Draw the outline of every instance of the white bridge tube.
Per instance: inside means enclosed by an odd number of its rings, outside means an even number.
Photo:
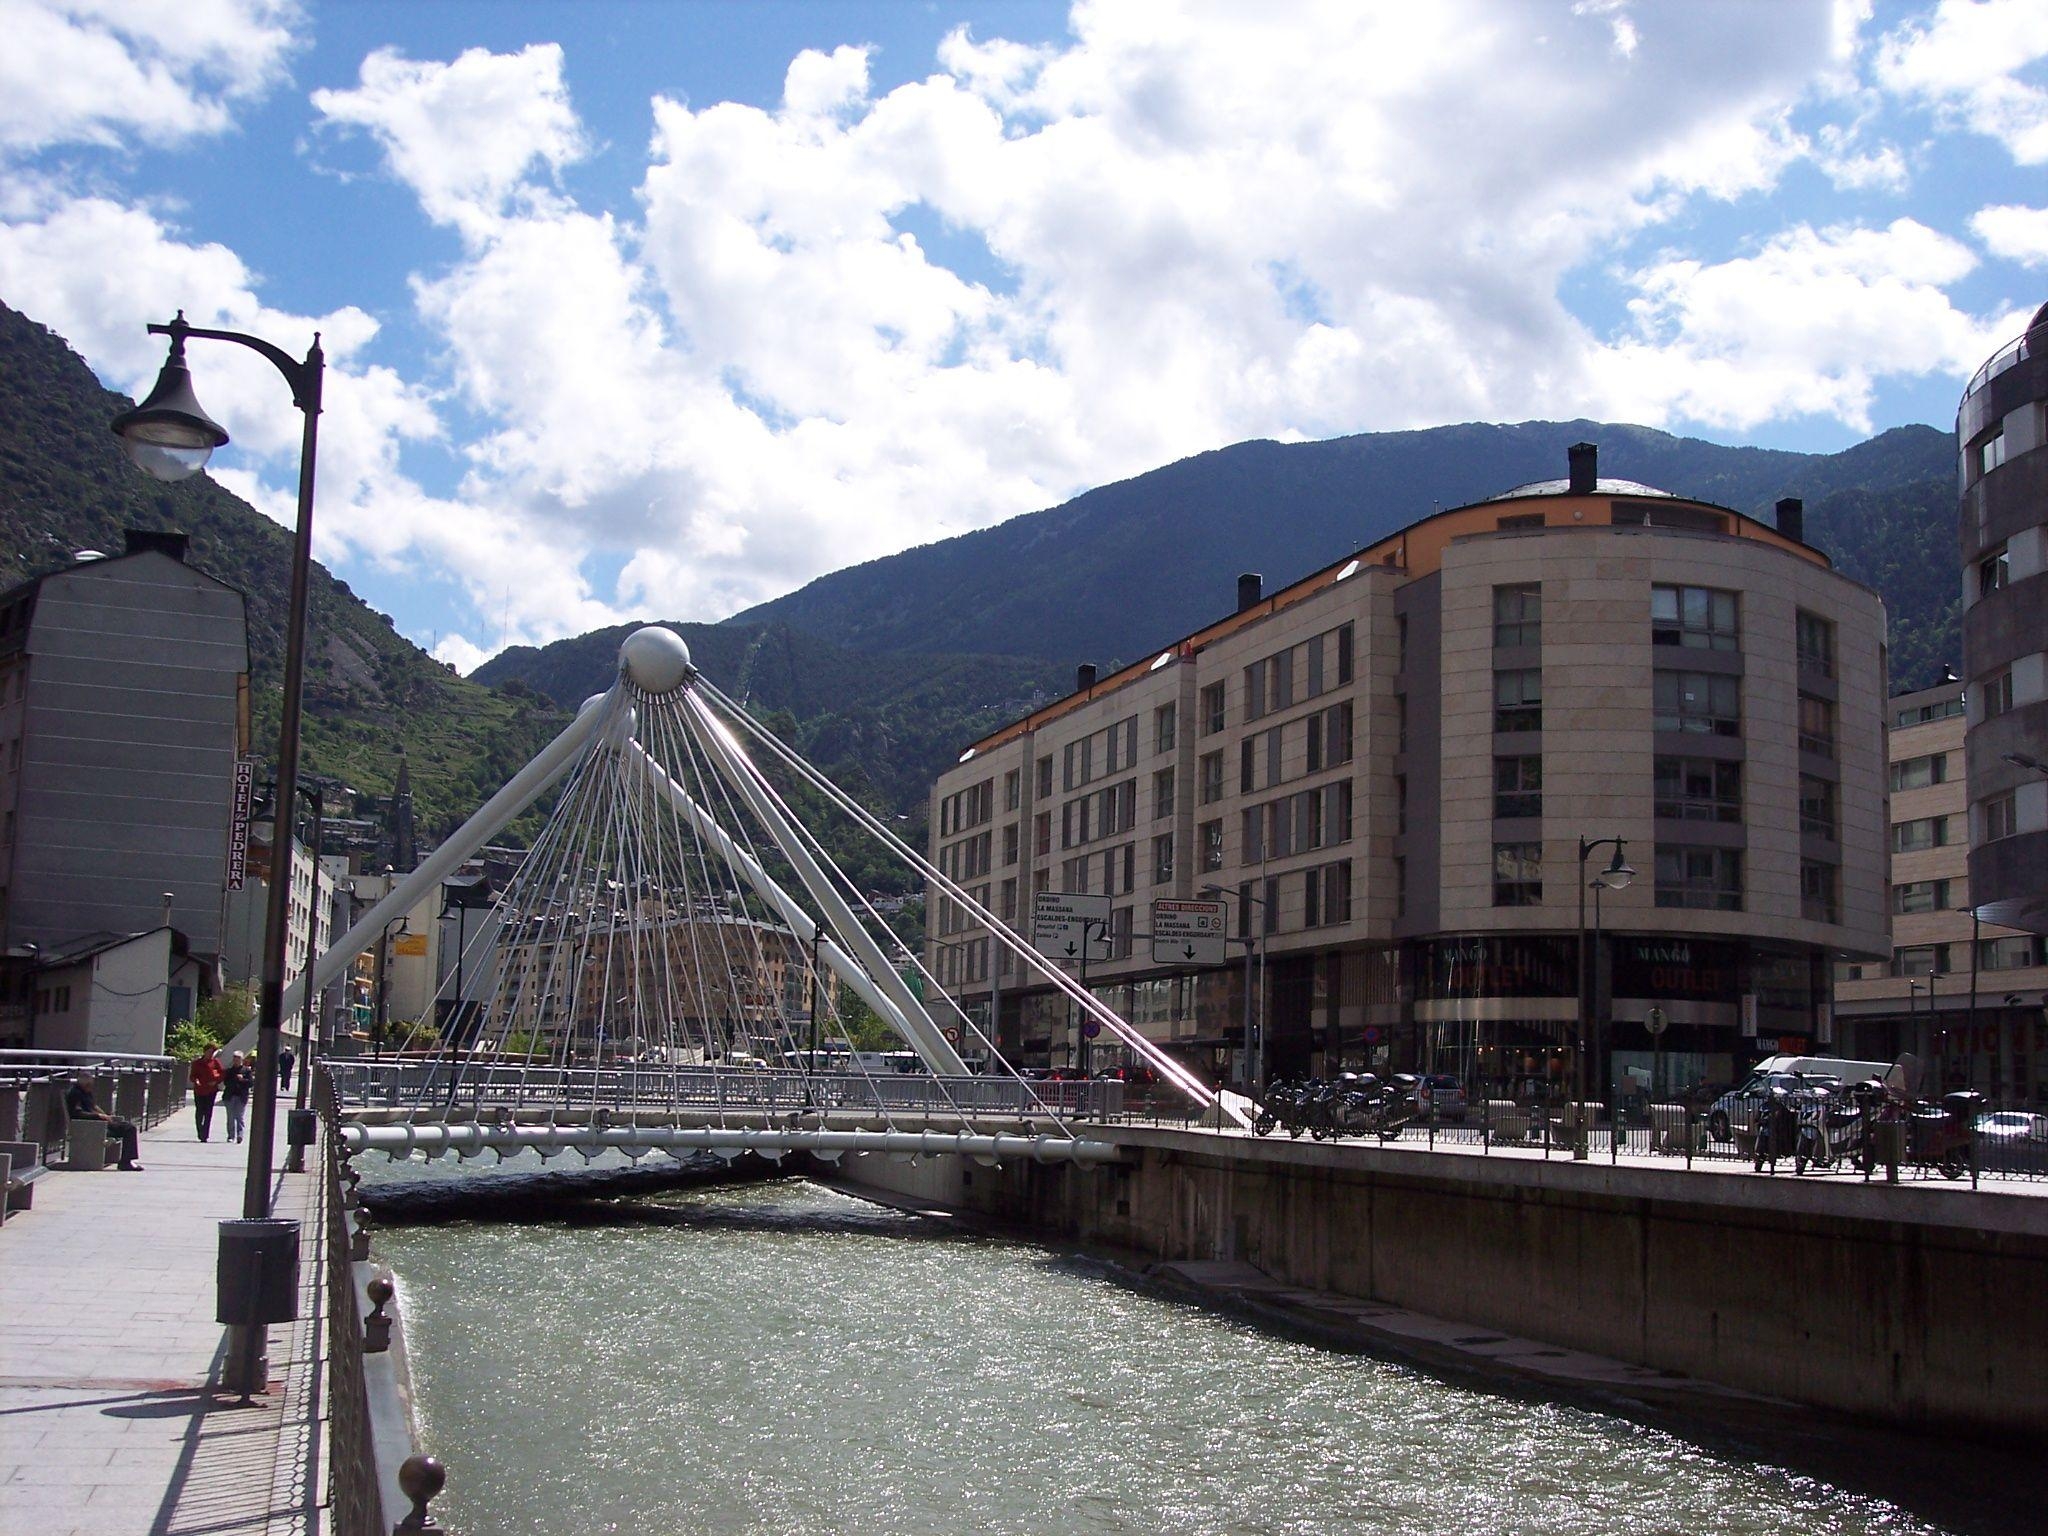
[[[577,756],[600,731],[623,697],[617,685],[599,701],[587,702],[568,726],[410,874],[406,875],[343,936],[316,959],[311,978],[316,993],[328,986],[343,969],[376,943],[386,925],[405,912],[455,870],[567,771]],[[304,975],[285,988],[281,1006],[287,1034],[301,1033],[288,1026],[303,1024]]]
[[[970,1076],[964,1061],[901,979],[866,929],[811,857],[802,840],[754,780],[734,738],[694,691],[685,691],[685,701],[699,728],[696,734],[715,765],[780,848],[839,938],[866,968],[873,980],[894,1002],[903,1019],[905,1038],[937,1076]]]
[[[882,1018],[908,1040],[913,1030],[894,1001],[879,988],[865,970],[820,931],[818,924],[725,830],[636,739],[620,747],[633,754],[653,786],[734,871],[750,884],[804,943],[815,943],[818,960],[842,979]]]
[[[1095,1164],[1117,1160],[1124,1154],[1115,1143],[1064,1136],[938,1132],[702,1127],[609,1126],[601,1129],[591,1127],[422,1122],[385,1125],[342,1124],[340,1132],[346,1152],[373,1151],[404,1157],[416,1152],[432,1156],[448,1152],[471,1153],[488,1148],[502,1153],[527,1150],[556,1151],[650,1150],[792,1152],[835,1154],[874,1152],[933,1156],[950,1154],[981,1158],[1011,1158]]]

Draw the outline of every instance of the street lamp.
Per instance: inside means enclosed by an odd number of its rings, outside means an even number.
[[[1577,1048],[1575,1054],[1575,1110],[1573,1158],[1581,1161],[1588,1156],[1586,1113],[1586,1058],[1590,1005],[1588,995],[1589,962],[1586,919],[1587,859],[1598,848],[1611,845],[1614,851],[1608,866],[1593,877],[1593,883],[1604,889],[1624,889],[1636,874],[1624,859],[1625,838],[1615,837],[1587,840],[1582,834],[1578,840],[1578,991]]]
[[[281,371],[304,418],[277,755],[273,863],[288,853],[301,743],[301,706],[318,424],[325,363],[317,334],[302,362],[268,342],[244,333],[188,326],[181,310],[169,325],[150,325],[147,332],[170,337],[169,353],[156,385],[140,405],[117,416],[110,425],[134,461],[156,479],[175,482],[198,472],[230,435],[198,405],[183,355],[188,337],[226,341],[257,351]],[[243,1201],[244,1219],[269,1218],[283,984],[289,949],[289,882],[274,868],[267,901],[265,954],[259,995],[257,1061]],[[268,1375],[264,1351],[268,1330],[259,1325],[236,1325],[240,1336],[231,1340],[231,1383],[247,1394],[261,1390]]]
[[[297,785],[301,737],[301,705],[318,421],[325,364],[317,333],[304,361],[296,361],[273,344],[243,333],[188,326],[181,310],[169,325],[149,324],[148,333],[170,337],[169,354],[155,386],[142,403],[110,423],[132,459],[156,479],[176,482],[198,472],[230,435],[198,406],[185,360],[185,342],[192,337],[230,342],[259,352],[282,373],[304,418],[277,756],[274,862],[288,850]],[[270,1215],[271,1156],[276,1116],[276,1071],[284,974],[288,961],[289,883],[275,869],[268,893],[266,943],[259,996],[257,1064],[243,1202],[243,1217],[257,1220]]]
[[[1264,946],[1259,941],[1267,903],[1263,896],[1229,890],[1211,882],[1201,888],[1202,894],[1223,900],[1240,899],[1258,907],[1261,912],[1261,924],[1253,925],[1249,913],[1241,913],[1247,936],[1239,941],[1246,945],[1243,1018],[1243,1082],[1247,1093],[1255,1095],[1263,1080],[1263,1049],[1254,1025],[1253,970],[1255,958],[1259,968],[1259,1002],[1263,1011]]]
[[[286,1172],[304,1172],[306,1147],[312,1139],[309,1105],[309,1083],[314,1060],[314,1026],[317,995],[313,975],[318,956],[318,927],[322,906],[320,894],[320,861],[323,836],[324,801],[319,785],[300,785],[297,791],[312,807],[310,900],[308,906],[308,928],[302,977],[303,1005],[300,1057],[295,1107],[291,1122],[285,1166]]]

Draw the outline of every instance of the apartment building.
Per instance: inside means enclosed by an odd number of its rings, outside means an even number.
[[[1878,599],[1802,541],[1799,503],[1781,503],[1778,529],[1733,511],[1598,475],[1595,448],[1578,446],[1568,475],[1429,517],[1272,595],[1245,576],[1234,612],[1103,678],[1083,668],[1074,693],[971,744],[931,791],[931,855],[944,873],[1026,939],[1035,892],[1084,892],[1110,899],[1111,955],[1091,965],[1088,984],[1151,1036],[1218,1081],[1241,1070],[1247,995],[1265,1073],[1426,1066],[1502,1089],[1569,1077],[1577,1045],[1580,884],[1607,864],[1580,860],[1579,839],[1621,838],[1636,879],[1586,902],[1601,929],[1589,1044],[1594,1080],[1663,1088],[1731,1075],[1748,1055],[1831,1042],[1833,961],[1887,953],[1883,611]],[[927,964],[1016,1061],[1058,1065],[1082,1054],[1065,1000],[998,947],[969,909],[933,895]],[[1221,890],[1238,940],[1220,969],[1153,966],[1145,939],[1151,900],[1189,897]]]
[[[1889,745],[1892,952],[1882,962],[1844,962],[1836,975],[1837,1016],[1845,1053],[1861,1059],[1888,1060],[1905,1050],[1929,1064],[1944,1086],[1972,1086],[1997,1098],[2048,1102],[2048,1030],[2042,1015],[2048,967],[2042,936],[1988,923],[1972,901],[1969,825],[1971,793],[1965,771],[1967,716],[1964,684],[1952,678],[1935,686],[1891,699]]]
[[[1960,402],[1956,431],[1959,455],[1962,633],[1968,703],[1965,755],[1972,802],[1968,808],[1969,873],[1983,917],[2041,933],[2048,932],[2048,603],[2043,602],[2048,566],[2048,305],[2041,307],[2025,332],[1984,363]]]

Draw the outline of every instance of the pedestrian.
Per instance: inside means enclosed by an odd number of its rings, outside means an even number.
[[[106,1123],[109,1134],[121,1141],[119,1168],[123,1171],[144,1171],[138,1160],[138,1129],[131,1121],[111,1115],[97,1106],[94,1090],[94,1079],[88,1074],[81,1074],[70,1086],[65,1095],[66,1111],[71,1120],[98,1120]]]
[[[240,1142],[244,1139],[246,1114],[254,1080],[254,1072],[240,1052],[235,1052],[223,1074],[223,1086],[229,1142]]]
[[[222,1084],[224,1069],[219,1060],[217,1047],[210,1045],[192,1063],[189,1070],[189,1079],[194,1098],[197,1138],[201,1142],[209,1141],[215,1105]]]
[[[290,1091],[295,1061],[295,1054],[289,1046],[280,1042],[277,1060],[277,1067],[280,1090]]]

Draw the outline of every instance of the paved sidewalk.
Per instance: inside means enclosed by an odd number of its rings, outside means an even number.
[[[325,1395],[317,1316],[324,1310],[317,1175],[278,1175],[275,1215],[302,1220],[301,1319],[270,1329],[270,1390],[246,1406],[218,1388],[225,1362],[225,1330],[215,1320],[217,1221],[241,1215],[245,1146],[195,1140],[189,1110],[142,1134],[143,1173],[51,1173],[35,1185],[35,1205],[0,1227],[0,1531],[9,1536],[175,1536],[179,1533],[317,1533],[325,1524],[319,1446]]]

